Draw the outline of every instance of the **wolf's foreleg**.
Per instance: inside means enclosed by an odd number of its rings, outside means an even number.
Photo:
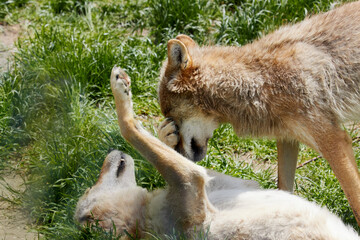
[[[132,108],[132,104],[130,88],[130,79],[122,69],[115,66],[112,71],[111,76],[111,86],[115,101],[118,118],[119,127],[123,137],[139,151],[147,160],[151,162],[165,179],[169,185],[169,192],[168,196],[170,204],[174,205],[174,214],[179,220],[180,225],[185,229],[191,226],[202,224],[206,219],[208,213],[214,211],[212,206],[208,200],[206,195],[205,184],[207,176],[205,169],[195,164],[178,153],[174,150],[167,146],[142,128],[140,124],[135,120]]]
[[[185,182],[189,182],[187,178],[189,174],[193,177],[197,172],[201,173],[205,170],[185,158],[143,129],[139,122],[134,119],[131,96],[130,85],[130,79],[122,69],[118,67],[114,67],[111,76],[111,86],[115,99],[116,109],[118,117],[118,121],[121,132],[124,138],[128,141],[148,160],[155,166],[168,182],[170,184],[179,184]]]
[[[299,150],[299,142],[295,141],[287,140],[277,140],[278,160],[278,188],[286,191],[293,192],[293,188],[294,184],[296,167],[298,154]]]

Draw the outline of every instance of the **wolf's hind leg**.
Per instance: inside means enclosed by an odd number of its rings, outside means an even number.
[[[277,140],[278,162],[278,188],[286,191],[293,192],[293,188],[294,184],[296,167],[298,154],[299,150],[299,142],[292,140],[287,140],[281,139],[283,140]]]
[[[338,126],[331,122],[326,121],[326,119],[320,119],[319,123],[313,123],[307,126],[310,131],[310,134],[314,140],[314,144],[308,143],[308,145],[317,150],[328,161],[346,196],[352,209],[358,224],[360,225],[360,175],[352,147],[352,140],[348,134]]]

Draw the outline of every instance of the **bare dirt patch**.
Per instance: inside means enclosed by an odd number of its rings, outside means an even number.
[[[18,204],[14,204],[19,200],[17,200],[19,196],[25,189],[24,184],[24,180],[19,174],[11,173],[4,173],[0,182],[0,216],[2,216],[0,219],[0,239],[37,239],[38,237],[37,232],[31,232],[28,227],[29,221],[22,211]]]
[[[5,71],[8,65],[8,61],[15,49],[14,43],[18,38],[20,33],[20,29],[21,29],[19,24],[15,24],[17,25],[10,25],[12,26],[6,25],[0,25],[0,72]]]
[[[35,232],[31,232],[29,226],[29,222],[18,203],[18,196],[25,190],[24,185],[24,180],[15,168],[10,170],[5,170],[0,173],[0,240],[6,239],[38,239],[38,234]],[[16,25],[0,25],[0,73],[7,70],[9,61],[12,61],[11,57],[13,52],[15,51],[15,43],[19,36],[21,31],[20,23]]]

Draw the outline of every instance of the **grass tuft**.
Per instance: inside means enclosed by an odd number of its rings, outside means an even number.
[[[228,44],[243,45],[263,36],[263,35],[272,31],[285,24],[298,22],[302,20],[310,14],[315,14],[322,11],[327,11],[335,5],[332,1],[326,0],[312,0],[290,1],[268,0],[269,1],[251,0],[245,1],[219,1],[223,4],[221,8],[222,16],[219,26],[218,31],[215,35],[217,43]]]
[[[200,0],[182,0],[184,1],[177,0],[173,1],[167,0],[150,0],[148,3],[148,7],[146,10],[146,14],[150,15],[148,24],[150,28],[150,34],[154,37],[156,42],[163,42],[175,35],[182,33],[195,37],[196,40],[200,40],[211,31],[214,18],[218,12],[217,6],[212,1]]]

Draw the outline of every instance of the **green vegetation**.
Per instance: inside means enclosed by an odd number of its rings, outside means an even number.
[[[7,1],[0,0],[0,21],[9,24],[30,22],[17,44],[18,51],[14,54],[14,61],[9,70],[0,74],[0,169],[12,167],[10,162],[19,161],[29,177],[26,192],[20,196],[22,205],[36,225],[36,229],[47,239],[116,239],[115,233],[106,233],[99,228],[79,227],[72,218],[77,201],[84,191],[96,181],[100,168],[109,148],[117,148],[132,155],[136,161],[136,173],[138,184],[150,190],[164,186],[164,181],[151,165],[123,140],[118,130],[113,100],[109,88],[110,69],[116,64],[125,69],[132,79],[135,110],[151,133],[156,134],[156,127],[162,119],[159,109],[156,92],[159,70],[166,56],[166,41],[180,33],[189,34],[200,43],[243,45],[275,29],[283,24],[301,21],[306,15],[328,10],[333,5],[333,1],[319,0],[286,1],[274,0],[261,1],[253,0],[223,0],[208,1],[200,0],[170,1],[166,0],[100,1],[68,0]],[[257,180],[266,188],[276,188],[276,143],[270,140],[238,139],[229,125],[219,127],[210,143],[208,155],[201,165],[238,177]],[[345,221],[358,229],[346,199],[327,162],[320,158],[299,169],[296,175],[296,193],[329,208]],[[301,146],[300,163],[318,156],[311,149]],[[359,135],[359,129],[356,125],[348,129],[354,138]],[[357,159],[360,153],[358,141],[354,141]],[[247,161],[239,161],[244,155]]]
[[[24,7],[29,1],[30,0],[0,0],[0,22],[4,21],[5,19],[8,15],[12,15],[14,12],[15,14],[17,13],[16,9]]]

